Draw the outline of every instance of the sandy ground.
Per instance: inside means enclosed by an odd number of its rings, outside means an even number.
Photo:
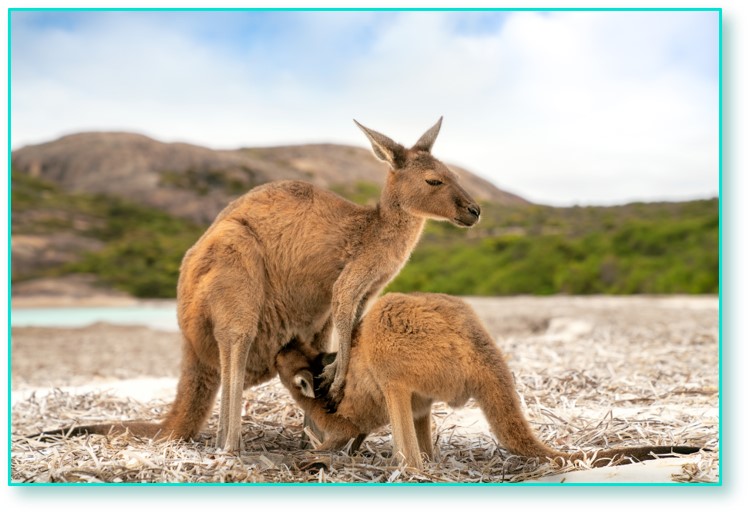
[[[61,448],[28,441],[22,436],[75,423],[159,418],[173,397],[179,368],[180,334],[104,323],[77,329],[25,327],[12,329],[12,476],[15,481],[253,481],[387,481],[542,482],[715,482],[719,480],[718,301],[716,297],[553,297],[549,298],[514,297],[469,299],[506,355],[533,426],[544,441],[566,449],[597,448],[621,444],[690,444],[714,450],[686,457],[601,469],[578,467],[551,468],[518,462],[496,444],[480,411],[472,402],[459,411],[440,404],[434,411],[434,432],[438,458],[420,475],[409,475],[408,470],[377,462],[390,444],[388,429],[376,433],[365,442],[363,454],[354,458],[330,453],[324,469],[299,479],[299,472],[284,473],[286,466],[300,466],[298,457],[309,456],[301,444],[301,414],[277,380],[246,392],[247,404],[244,420],[246,452],[237,460],[241,468],[217,477],[209,471],[180,474],[165,467],[176,463],[174,457],[144,474],[137,465],[154,466],[144,454],[155,448],[143,440],[90,438],[86,443],[110,443],[99,453],[76,452],[56,462],[52,454]],[[188,446],[189,453],[179,452],[180,468],[190,456],[200,458],[207,453],[231,466],[235,460],[219,455],[210,447],[217,417],[213,416],[202,441]],[[109,447],[120,460],[109,473],[100,469]],[[357,466],[362,470],[350,479]]]

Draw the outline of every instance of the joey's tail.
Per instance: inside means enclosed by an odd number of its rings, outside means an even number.
[[[474,396],[487,419],[494,434],[505,449],[516,455],[545,458],[552,460],[571,461],[588,459],[593,467],[599,467],[615,464],[628,464],[675,454],[689,454],[698,452],[701,448],[688,446],[654,446],[626,447],[570,453],[563,452],[547,446],[537,438],[524,415],[516,392],[512,375],[501,354],[497,352],[489,361],[484,360],[478,365],[480,374]]]
[[[492,431],[502,446],[514,454],[530,457],[551,457],[564,456],[564,454],[547,446],[537,438],[525,417],[515,387],[513,377],[501,353],[491,351],[489,358],[485,352],[476,360],[474,367],[475,374],[472,381],[476,383],[473,394],[489,424]],[[486,340],[484,344],[494,345],[493,340]]]
[[[120,434],[128,431],[133,435],[157,439],[190,439],[197,435],[211,412],[217,390],[220,385],[220,375],[217,369],[207,366],[200,362],[189,344],[184,343],[182,369],[177,389],[176,397],[164,420],[160,423],[137,421],[71,427],[47,431],[31,436],[40,440],[50,440],[63,436],[77,436],[91,434],[109,435]]]
[[[592,450],[560,455],[561,459],[570,461],[581,460],[586,458],[590,463],[592,467],[601,467],[611,465],[620,465],[634,463],[664,457],[676,455],[685,455],[695,453],[702,449],[698,447],[686,446],[641,446],[639,447],[624,447],[600,450],[596,451]]]

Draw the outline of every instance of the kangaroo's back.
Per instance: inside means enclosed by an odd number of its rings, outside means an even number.
[[[276,289],[286,286],[302,287],[306,280],[317,282],[334,281],[340,272],[338,267],[349,258],[356,248],[353,242],[357,239],[356,235],[367,225],[374,208],[357,205],[331,192],[308,183],[296,181],[279,181],[256,187],[231,203],[219,214],[213,223],[187,253],[183,259],[178,287],[180,296],[192,296],[192,290],[201,284],[201,279],[210,269],[219,274],[224,266],[226,251],[235,250],[237,254],[250,252],[245,245],[252,244],[252,254],[259,256]]]

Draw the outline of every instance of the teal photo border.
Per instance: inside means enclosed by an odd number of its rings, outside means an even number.
[[[371,8],[358,7],[238,8],[157,8],[114,8],[8,8],[8,84],[7,164],[8,216],[7,268],[8,284],[7,328],[8,350],[7,396],[8,412],[8,487],[227,487],[398,487],[418,487],[422,488],[443,487],[589,487],[719,487],[723,485],[723,366],[724,349],[723,326],[723,280],[724,272],[723,231],[724,225],[723,170],[724,78],[723,61],[723,8],[675,8],[671,7],[613,8],[592,7],[588,8],[567,8],[509,7],[485,8],[481,7],[459,8],[455,7]],[[602,12],[717,12],[719,27],[719,150],[719,374],[719,480],[715,482],[680,483],[676,482],[655,483],[641,482],[577,482],[563,483],[547,482],[425,483],[395,483],[335,482],[331,483],[299,482],[278,483],[268,482],[204,483],[178,482],[68,483],[13,482],[11,478],[12,431],[11,412],[11,314],[11,210],[11,170],[12,68],[12,14],[18,12],[108,12],[144,12],[163,11],[186,12],[266,11],[329,12],[384,12],[388,11],[439,12],[459,11],[464,12]]]

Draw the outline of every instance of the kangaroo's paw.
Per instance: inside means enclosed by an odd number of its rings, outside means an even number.
[[[336,380],[330,387],[327,395],[323,397],[324,403],[325,408],[327,412],[331,414],[336,412],[339,405],[344,396],[344,382],[340,383]]]
[[[337,360],[327,365],[316,380],[315,396],[320,397],[327,395],[334,381],[337,370]]]

